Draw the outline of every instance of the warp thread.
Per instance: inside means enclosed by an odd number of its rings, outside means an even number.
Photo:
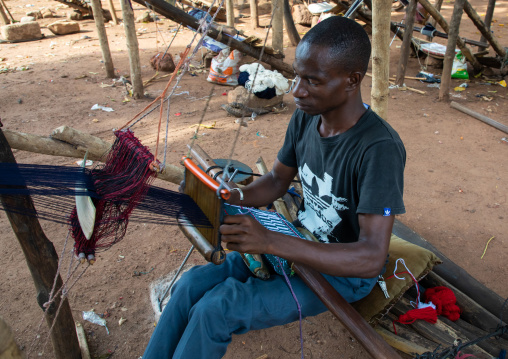
[[[117,138],[110,151],[103,167],[94,168],[91,172],[96,191],[101,198],[93,200],[96,210],[95,226],[91,239],[87,240],[80,227],[76,209],[72,211],[69,220],[71,227],[71,234],[75,241],[75,249],[76,256],[83,252],[86,256],[95,254],[96,249],[101,248],[106,249],[121,240],[125,235],[130,214],[141,200],[145,197],[151,183],[156,176],[156,172],[150,170],[150,164],[154,161],[154,157],[145,146],[143,146],[130,130],[114,132]]]

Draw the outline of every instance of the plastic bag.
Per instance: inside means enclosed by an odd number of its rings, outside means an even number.
[[[241,59],[242,55],[238,50],[234,50],[230,52],[229,48],[223,50],[216,56],[212,60],[209,73],[207,80],[209,82],[216,83],[224,85],[234,86],[238,85],[239,63]]]
[[[451,76],[451,78],[462,79],[469,79],[469,76],[467,70],[467,66],[465,56],[460,52],[458,52],[455,57],[453,61]]]

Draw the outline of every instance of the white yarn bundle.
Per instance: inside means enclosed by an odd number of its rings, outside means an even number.
[[[247,72],[249,75],[249,80],[245,84],[245,88],[250,92],[255,93],[263,91],[268,88],[275,88],[277,96],[281,95],[285,93],[289,87],[288,80],[281,74],[276,71],[266,70],[261,64],[257,63],[243,65],[239,67],[240,72]],[[253,82],[255,77],[255,84]]]

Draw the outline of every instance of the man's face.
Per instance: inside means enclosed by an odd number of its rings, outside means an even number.
[[[347,91],[349,83],[348,74],[340,68],[331,59],[326,48],[306,43],[300,43],[297,48],[295,60],[293,64],[294,71],[297,76],[293,94],[295,101],[297,107],[308,114],[313,115],[324,115],[344,105],[347,100]]]

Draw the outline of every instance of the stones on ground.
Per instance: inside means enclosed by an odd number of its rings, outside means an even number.
[[[73,10],[72,12],[68,13],[68,18],[71,20],[76,20],[76,21],[84,19],[83,18],[83,14],[78,10]]]
[[[80,31],[80,27],[78,23],[74,21],[66,20],[60,20],[55,22],[48,25],[48,28],[53,34],[58,35],[64,35],[78,32]]]
[[[284,95],[275,96],[274,98],[270,99],[263,99],[259,98],[253,94],[249,94],[249,92],[243,86],[238,86],[233,90],[228,92],[228,103],[240,103],[250,108],[266,108],[273,107],[281,103]]]
[[[36,21],[36,18],[33,16],[25,16],[20,19],[20,23],[24,23]]]
[[[306,25],[304,26],[309,26],[312,24],[312,20],[313,16],[304,4],[299,4],[294,6],[293,7],[292,14],[295,24]]]
[[[40,11],[42,15],[42,18],[52,18],[54,17],[54,13],[49,9],[45,8]]]
[[[161,52],[159,52],[152,57],[150,61],[152,68],[158,71],[171,72],[175,71],[175,65],[172,56],[168,53],[165,54]]]
[[[18,23],[7,25],[1,27],[1,37],[8,41],[19,41],[34,40],[39,39],[43,37],[40,27],[39,23],[35,21],[32,22]]]
[[[144,13],[140,15],[136,18],[136,22],[141,23],[143,23],[154,22],[154,18],[153,14],[149,11],[145,11]]]
[[[32,10],[34,11],[30,11],[26,13],[26,16],[32,16],[36,18],[37,19],[42,19],[42,15],[41,11],[37,10]]]

